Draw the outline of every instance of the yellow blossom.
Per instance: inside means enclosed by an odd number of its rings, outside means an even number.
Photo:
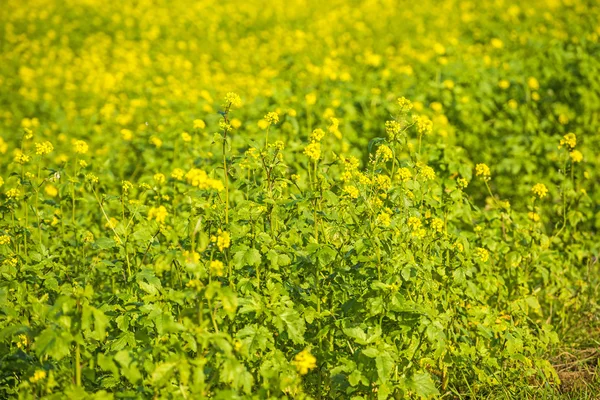
[[[320,159],[321,153],[321,146],[319,142],[313,142],[308,145],[304,148],[304,153],[311,161],[316,162]]]
[[[29,341],[28,337],[26,335],[22,334],[21,333],[18,337],[19,341],[17,343],[17,347],[20,348],[24,348],[28,345]]]
[[[200,254],[194,251],[185,251],[184,250],[183,255],[187,263],[191,263],[195,264],[199,262],[200,258]]]
[[[528,212],[528,218],[534,222],[536,222],[540,221],[540,215],[538,213],[534,212]]]
[[[231,127],[233,127],[235,129],[239,129],[242,125],[242,121],[236,118],[232,118],[230,122]]]
[[[116,218],[112,217],[104,224],[105,229],[106,228],[111,229],[115,229],[117,226],[119,222]]]
[[[126,141],[131,141],[133,138],[133,133],[131,130],[127,129],[123,129],[120,131],[122,139]]]
[[[477,247],[475,250],[475,255],[480,261],[484,262],[484,263],[488,261],[489,257],[489,252],[488,250],[481,247]]]
[[[81,140],[74,140],[73,143],[73,149],[75,153],[80,154],[84,154],[88,152],[89,148],[88,144],[85,141]]]
[[[493,38],[490,42],[491,46],[497,49],[500,49],[504,46],[503,41],[497,38]]]
[[[133,188],[133,184],[130,182],[126,180],[123,180],[122,183],[122,190],[124,193],[128,193],[129,190]]]
[[[386,121],[385,125],[385,129],[389,139],[390,140],[392,141],[396,139],[398,134],[401,130],[402,127],[400,123],[396,121]]]
[[[161,148],[163,144],[163,141],[159,138],[155,136],[152,136],[150,139],[150,143],[154,145],[157,148]]]
[[[572,150],[576,147],[577,141],[576,135],[573,133],[569,133],[565,135],[564,135],[563,139],[561,139],[559,144],[559,148],[563,148],[561,147],[566,146]]]
[[[433,102],[430,104],[430,108],[434,111],[437,112],[441,112],[443,108],[443,105],[439,102]]]
[[[542,183],[538,183],[533,186],[531,190],[537,197],[541,199],[543,198],[548,194],[548,190],[546,186]]]
[[[209,177],[205,171],[196,168],[192,168],[185,176],[186,180],[190,185],[195,186],[201,189],[213,189],[219,191],[225,190],[223,184],[220,180],[216,180]]]
[[[234,107],[238,108],[241,107],[241,99],[239,95],[233,92],[230,92],[226,94],[225,99],[225,104]]]
[[[305,96],[305,100],[308,106],[313,105],[316,103],[317,97],[315,93],[310,93]]]
[[[375,177],[375,182],[378,188],[385,191],[390,189],[391,187],[391,180],[389,176],[382,174],[380,174]]]
[[[270,125],[273,124],[277,124],[279,121],[279,116],[277,112],[269,112],[264,116],[264,120]]]
[[[15,188],[11,188],[5,193],[8,198],[11,199],[15,199],[19,197],[20,196],[20,192],[19,190]]]
[[[399,107],[401,112],[406,112],[410,111],[413,107],[413,106],[412,102],[404,97],[401,97],[397,99],[397,103]]]
[[[322,139],[325,135],[325,131],[319,128],[315,129],[314,129],[311,135],[310,139],[314,142],[318,142],[322,140]]]
[[[442,84],[446,89],[450,90],[454,89],[455,85],[454,81],[450,80],[444,80]]]
[[[203,287],[203,285],[201,281],[197,279],[192,279],[186,283],[186,287],[194,289],[199,290]],[[190,259],[185,258],[189,261],[187,262],[192,262],[188,260]]]
[[[405,182],[409,181],[412,177],[412,173],[409,169],[405,167],[402,167],[398,169],[397,174],[398,172],[398,177],[401,182]]]
[[[0,235],[0,245],[4,245],[9,244],[11,240],[10,236],[3,234],[4,235]]]
[[[99,181],[98,177],[92,173],[89,173],[85,175],[85,179],[89,182],[93,184],[97,184]]]
[[[8,149],[8,145],[1,136],[0,138],[0,154],[4,154],[6,153]]]
[[[224,272],[224,265],[221,261],[217,260],[212,260],[214,261],[211,261],[209,266],[211,274],[217,276],[223,276]]]
[[[391,210],[387,209],[383,211],[377,216],[377,224],[378,224],[384,227],[389,227],[391,223]]]
[[[414,115],[413,118],[413,123],[416,125],[418,133],[427,135],[431,133],[433,129],[433,122],[426,116],[420,116]]]
[[[42,380],[46,378],[47,375],[45,371],[41,370],[37,370],[32,377],[28,378],[31,383],[35,383]]]
[[[539,88],[539,83],[536,78],[533,77],[529,77],[527,81],[527,86],[528,84],[529,89],[534,90],[538,90]]]
[[[184,170],[180,168],[176,168],[172,170],[171,177],[177,180],[182,180],[185,174]]]
[[[407,221],[407,225],[413,230],[415,230],[419,229],[422,225],[422,223],[420,219],[416,217],[412,216],[410,217],[409,217]]]
[[[231,242],[229,233],[220,229],[218,231],[218,235],[215,237],[213,237],[213,241],[217,243],[217,246],[221,252],[225,249],[230,247]]]
[[[46,194],[50,197],[56,197],[58,194],[58,190],[55,186],[51,185],[47,185],[44,190]]]
[[[166,180],[166,178],[164,174],[160,173],[155,173],[153,177],[154,181],[159,185],[162,185]]]
[[[195,119],[193,122],[193,128],[196,129],[204,129],[206,126],[205,122],[201,119]]]
[[[15,153],[14,161],[19,164],[23,164],[22,165],[30,161],[30,157],[24,153],[20,150],[16,150]]]
[[[431,222],[431,226],[433,230],[440,233],[442,232],[444,227],[444,223],[442,219],[438,218],[434,218]]]
[[[155,220],[160,223],[164,223],[168,214],[167,210],[164,206],[160,205],[161,206],[150,208],[148,212],[148,220]]]
[[[296,367],[297,370],[300,375],[306,375],[309,371],[309,370],[313,369],[317,367],[316,362],[316,358],[306,349],[298,353],[294,358],[293,363]]]
[[[435,179],[436,174],[433,168],[424,164],[420,164],[418,165],[419,171],[419,175],[426,181]]]
[[[491,176],[491,172],[489,167],[485,164],[481,163],[476,165],[476,170],[475,168],[476,176],[482,177],[481,178],[485,181],[489,181]]]
[[[328,128],[328,132],[334,135],[336,138],[341,139],[342,135],[339,129],[339,121],[337,118],[331,117],[330,120],[331,123]]]
[[[392,151],[388,145],[382,144],[378,149],[376,153],[376,157],[381,159],[382,161],[386,162],[392,159],[393,155]]]
[[[40,143],[35,143],[36,153],[38,155],[46,155],[52,152],[54,149],[53,145],[49,141],[45,141]]]
[[[578,150],[574,150],[570,152],[570,156],[571,160],[575,163],[578,163],[582,161],[583,159],[583,154]]]
[[[8,257],[3,260],[2,265],[7,265],[11,267],[15,267],[18,263],[18,259],[17,256],[13,256],[15,255]]]

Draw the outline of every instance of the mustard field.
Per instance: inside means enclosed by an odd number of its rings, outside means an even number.
[[[580,0],[419,1],[385,0],[192,1],[2,0],[0,4],[0,398],[31,399],[595,399],[600,389],[600,291],[600,2]]]

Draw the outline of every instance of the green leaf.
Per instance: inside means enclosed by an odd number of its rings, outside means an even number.
[[[152,384],[156,385],[161,383],[165,380],[169,378],[172,374],[177,364],[176,362],[165,362],[163,363],[159,363],[155,368],[151,375],[151,380]]]
[[[362,350],[362,354],[370,358],[374,358],[378,356],[379,355],[379,351],[377,348],[371,347],[365,348],[367,349]]]
[[[105,371],[111,372],[118,377],[119,373],[119,369],[111,357],[106,357],[103,353],[99,353],[97,357],[98,363],[99,366]]]
[[[297,344],[301,344],[304,343],[304,335],[306,328],[304,320],[297,311],[291,308],[286,308],[276,313],[274,320],[276,326],[281,333],[285,330],[292,341]]]
[[[104,250],[112,248],[116,246],[116,242],[111,238],[101,237],[103,238],[98,238],[94,243],[97,248],[101,250]]]
[[[267,328],[263,326],[258,326],[257,324],[253,324],[245,327],[239,331],[238,331],[236,336],[244,345],[248,350],[250,354],[254,354],[259,351],[266,351],[268,344],[272,339],[272,335]]]
[[[425,372],[419,372],[404,380],[404,384],[407,389],[424,398],[431,398],[437,396],[439,396],[439,392],[434,383],[429,373]]]
[[[366,345],[374,342],[381,336],[382,332],[380,326],[373,327],[369,327],[367,333],[359,327],[343,328],[343,332],[348,336],[354,339],[359,344]]]
[[[234,358],[228,358],[222,363],[221,376],[222,381],[231,385],[236,389],[242,388],[242,389],[246,394],[250,393],[252,385],[254,380],[252,374],[248,372],[244,365]]]
[[[394,366],[394,361],[391,355],[387,352],[383,352],[378,355],[375,359],[378,376],[380,382],[387,382],[391,371]]]
[[[234,253],[233,260],[235,267],[239,269],[249,265],[254,266],[260,265],[262,258],[260,253],[257,249],[247,247],[249,246],[239,246],[237,251]]]
[[[71,349],[72,339],[71,335],[66,332],[62,332],[51,328],[46,328],[36,339],[33,347],[38,357],[45,355],[55,358],[56,360],[60,360],[71,353]]]
[[[356,386],[360,383],[361,383],[366,386],[367,384],[368,386],[368,379],[362,375],[360,371],[356,369],[348,376],[348,380],[351,386]]]

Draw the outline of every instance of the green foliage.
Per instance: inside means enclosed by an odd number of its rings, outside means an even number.
[[[582,321],[597,316],[600,208],[598,187],[600,108],[599,6],[586,1],[544,2],[426,2],[412,6],[389,1],[315,3],[143,1],[132,3],[34,1],[39,8],[10,0],[0,18],[0,253],[0,398],[88,399],[143,398],[284,399],[525,398],[533,393],[556,397],[561,379],[549,356]]]

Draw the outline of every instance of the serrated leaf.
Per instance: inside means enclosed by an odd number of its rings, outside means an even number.
[[[404,380],[404,385],[406,388],[422,398],[431,398],[439,396],[439,392],[434,383],[429,373],[425,372],[419,372]]]
[[[151,380],[153,385],[159,384],[163,381],[169,378],[172,374],[177,364],[176,362],[165,362],[157,365],[151,375]]]
[[[274,318],[275,323],[281,334],[283,331],[287,332],[288,336],[294,343],[299,344],[304,343],[304,335],[306,328],[304,320],[296,310],[290,308],[286,308],[277,313]]]

